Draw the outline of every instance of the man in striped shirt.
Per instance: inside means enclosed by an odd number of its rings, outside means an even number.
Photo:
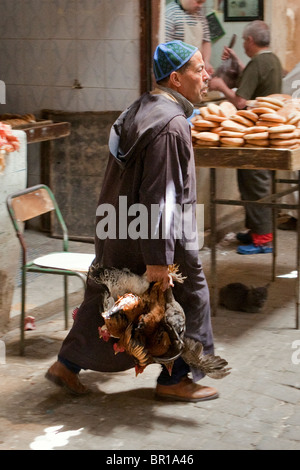
[[[165,23],[165,41],[180,40],[198,47],[202,54],[205,64],[205,68],[209,74],[213,74],[213,68],[210,63],[211,51],[211,41],[209,27],[205,16],[202,7],[206,0],[174,0],[166,6]]]

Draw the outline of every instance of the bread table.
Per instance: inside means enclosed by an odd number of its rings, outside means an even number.
[[[278,209],[298,209],[298,220],[300,220],[300,202],[297,204],[287,204],[279,201],[282,197],[295,191],[299,194],[300,186],[300,148],[293,150],[288,149],[260,148],[255,149],[243,147],[236,148],[224,147],[215,147],[199,148],[195,146],[194,149],[196,167],[205,167],[210,169],[210,209],[211,231],[211,293],[212,315],[216,315],[218,298],[216,255],[217,230],[216,219],[216,204],[222,204],[237,205],[244,206],[248,204],[258,204],[273,208],[273,229],[274,245],[272,259],[272,280],[275,281],[276,259],[277,252],[276,247],[276,213]],[[266,169],[271,170],[272,178],[272,195],[256,201],[249,201],[218,199],[216,192],[216,170],[219,168],[244,169]],[[300,321],[300,283],[299,279],[300,259],[300,225],[298,222],[297,235],[296,270],[297,270],[296,287],[296,328],[299,329]],[[276,179],[276,170],[297,171],[297,179]],[[291,183],[290,189],[278,193],[276,189],[277,183]]]
[[[27,137],[27,144],[42,142],[58,139],[69,136],[70,134],[71,127],[69,122],[54,122],[48,119],[37,119],[34,114],[28,113],[23,115],[19,114],[6,113],[0,115],[0,121],[9,126],[15,130],[21,130],[25,132]]]

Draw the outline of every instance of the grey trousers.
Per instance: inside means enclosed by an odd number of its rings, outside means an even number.
[[[268,170],[251,170],[237,169],[238,181],[238,185],[242,200],[255,201],[271,194],[271,172]],[[267,234],[272,232],[272,209],[267,207],[261,206],[247,205],[245,208],[245,226],[253,232],[259,235]]]

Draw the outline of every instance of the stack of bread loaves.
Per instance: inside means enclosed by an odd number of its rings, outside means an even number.
[[[271,95],[267,97],[259,97],[255,100],[249,101],[246,110],[237,110],[234,105],[226,101],[223,102],[219,105],[211,104],[199,109],[200,114],[192,118],[192,134],[193,142],[195,147],[245,147],[256,148],[263,147],[296,149],[300,147],[300,100],[294,100],[288,95]]]
[[[0,121],[6,124],[11,126],[11,128],[15,128],[19,126],[23,126],[27,124],[31,124],[36,122],[36,117],[32,114],[26,114],[22,115],[18,114],[13,114],[8,113],[0,115]]]

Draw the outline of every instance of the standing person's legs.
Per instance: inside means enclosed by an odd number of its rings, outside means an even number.
[[[261,206],[248,204],[245,208],[245,225],[249,230],[248,234],[237,234],[237,239],[249,245],[238,247],[237,252],[241,254],[247,254],[268,253],[272,252],[272,242],[273,238],[272,229],[272,209],[262,205]],[[267,170],[240,170],[238,172],[238,183],[242,201],[256,201],[271,194],[271,173]]]

